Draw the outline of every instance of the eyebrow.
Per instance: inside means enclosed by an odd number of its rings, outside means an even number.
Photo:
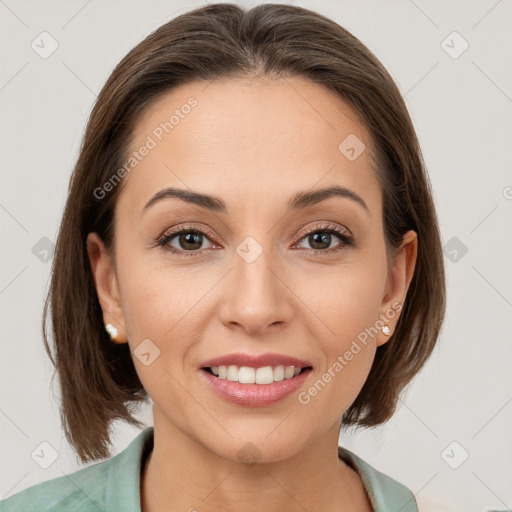
[[[287,207],[289,211],[305,208],[319,203],[333,197],[347,198],[357,203],[365,209],[371,217],[368,207],[363,199],[357,194],[351,190],[345,187],[336,185],[330,187],[311,191],[297,192],[288,202]],[[156,203],[168,198],[176,198],[186,202],[194,204],[212,211],[226,214],[228,210],[225,202],[221,199],[217,197],[197,192],[169,187],[158,192],[145,204],[140,216],[149,208]]]

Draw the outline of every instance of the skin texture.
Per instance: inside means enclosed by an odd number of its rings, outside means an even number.
[[[352,109],[334,93],[303,78],[290,77],[273,80],[229,79],[183,85],[155,101],[137,123],[131,150],[139,148],[156,127],[192,96],[199,102],[126,177],[115,212],[115,251],[109,255],[97,233],[88,236],[88,251],[105,322],[115,325],[119,331],[117,342],[130,344],[132,352],[147,338],[159,348],[161,354],[147,367],[135,356],[136,371],[153,402],[155,445],[141,481],[142,512],[161,510],[241,511],[372,510],[358,474],[336,457],[341,416],[355,399],[368,375],[377,348],[390,338],[379,331],[308,404],[299,403],[296,392],[270,407],[251,408],[233,404],[219,397],[200,378],[201,361],[240,351],[252,354],[272,352],[309,360],[314,368],[301,389],[306,391],[350,346],[359,333],[370,327],[397,303],[403,304],[415,268],[417,235],[408,231],[394,261],[387,263],[383,231],[381,190],[371,163],[371,136]],[[227,203],[228,214],[213,212],[174,198],[159,201],[142,213],[144,206],[155,193],[170,186],[218,196]],[[349,198],[333,198],[288,214],[286,204],[295,193],[333,185],[345,186],[362,197],[369,211]],[[168,245],[196,256],[180,258],[155,245],[158,238],[175,227],[209,230],[214,237],[201,236],[192,246],[177,235]],[[320,231],[328,223],[352,233],[356,246],[347,246],[335,235],[320,245],[309,235]],[[351,133],[365,143],[366,149],[355,161],[349,161],[337,147]],[[235,250],[248,235],[258,241],[263,252],[249,265]],[[241,463],[236,453],[250,441],[261,453],[257,465]],[[393,334],[400,313],[387,322]],[[336,246],[343,250],[325,253]]]

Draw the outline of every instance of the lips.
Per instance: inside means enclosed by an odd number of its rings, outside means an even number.
[[[200,379],[207,384],[210,389],[218,396],[227,401],[239,406],[248,407],[266,407],[277,403],[289,396],[300,389],[313,370],[309,369],[304,369],[297,375],[293,375],[282,380],[264,384],[258,383],[244,383],[222,379],[204,369],[199,370]],[[222,365],[217,369],[226,368],[226,366]],[[231,365],[227,368],[237,368]],[[292,365],[286,368],[294,368]],[[248,370],[253,368],[245,367]],[[280,368],[284,368],[281,364]]]
[[[231,354],[214,358],[203,362],[199,366],[199,368],[209,368],[213,367],[235,365],[239,367],[245,366],[246,367],[259,368],[269,366],[277,366],[281,365],[286,366],[293,366],[297,368],[312,367],[312,365],[309,361],[281,354],[273,353],[268,353],[257,355],[237,352],[237,353]]]

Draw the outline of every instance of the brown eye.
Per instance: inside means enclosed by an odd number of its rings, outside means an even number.
[[[311,247],[309,250],[306,246],[306,250],[314,251],[314,254],[329,254],[346,248],[355,246],[353,238],[346,232],[342,230],[335,225],[328,225],[326,226],[318,227],[313,230],[305,234],[301,240],[306,240]],[[336,238],[342,242],[334,247],[330,247]]]
[[[202,245],[205,237],[209,241],[211,234],[198,228],[183,227],[178,230],[165,234],[158,239],[157,245],[169,252],[181,256],[197,256],[204,248]],[[170,244],[174,241],[175,245]]]

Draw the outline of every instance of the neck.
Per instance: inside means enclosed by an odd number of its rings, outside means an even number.
[[[247,512],[271,512],[315,510],[332,511],[372,511],[370,504],[359,475],[343,461],[338,458],[337,452],[339,425],[335,425],[320,439],[289,457],[273,463],[246,463],[221,456],[165,421],[155,412],[154,444],[141,476],[141,512],[155,512],[161,510],[180,510],[192,512],[206,512],[222,510],[228,512],[243,510]]]

